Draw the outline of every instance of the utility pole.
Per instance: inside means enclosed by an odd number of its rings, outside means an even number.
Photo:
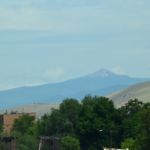
[[[38,150],[41,150],[42,146],[42,141],[44,140],[40,139],[39,146]]]

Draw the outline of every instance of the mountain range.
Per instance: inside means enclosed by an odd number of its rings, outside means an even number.
[[[51,83],[43,85],[37,86],[23,87],[1,91],[0,92],[0,107],[4,109],[7,108],[15,107],[21,105],[25,105],[37,103],[52,103],[52,104],[61,102],[63,99],[68,98],[74,98],[81,99],[85,96],[89,94],[92,95],[103,96],[110,95],[110,94],[124,89],[132,85],[149,80],[148,78],[135,78],[124,75],[119,75],[107,70],[103,69],[102,69],[98,71],[79,78],[73,79],[58,83]]]

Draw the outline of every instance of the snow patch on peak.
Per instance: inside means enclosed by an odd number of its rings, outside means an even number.
[[[94,73],[90,75],[93,77],[100,77],[104,78],[112,76],[116,76],[114,75],[116,74],[106,69],[101,69],[97,71]]]

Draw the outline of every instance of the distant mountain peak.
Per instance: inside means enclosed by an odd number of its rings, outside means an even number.
[[[68,98],[82,99],[85,96],[89,94],[92,95],[102,96],[109,95],[114,92],[122,90],[123,88],[127,88],[130,85],[144,81],[148,80],[146,79],[136,78],[132,78],[125,76],[116,74],[108,70],[104,69],[100,69],[94,73],[78,78],[54,84],[49,84],[34,86],[33,87],[19,88],[12,89],[5,91],[0,91],[0,103],[1,103],[0,107],[3,108],[3,109],[21,105],[24,105],[36,103],[58,103],[62,101],[63,99]]]
[[[105,77],[103,78],[113,76],[116,74],[106,69],[101,69],[92,74],[93,77]]]

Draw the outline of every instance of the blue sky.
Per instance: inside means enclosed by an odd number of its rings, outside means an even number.
[[[57,82],[72,78],[81,76],[95,71],[101,68],[105,68],[121,74],[127,74],[131,76],[142,77],[150,77],[150,13],[150,1],[146,0],[91,0],[27,0],[0,0],[0,90],[21,86],[41,84],[51,82]]]

